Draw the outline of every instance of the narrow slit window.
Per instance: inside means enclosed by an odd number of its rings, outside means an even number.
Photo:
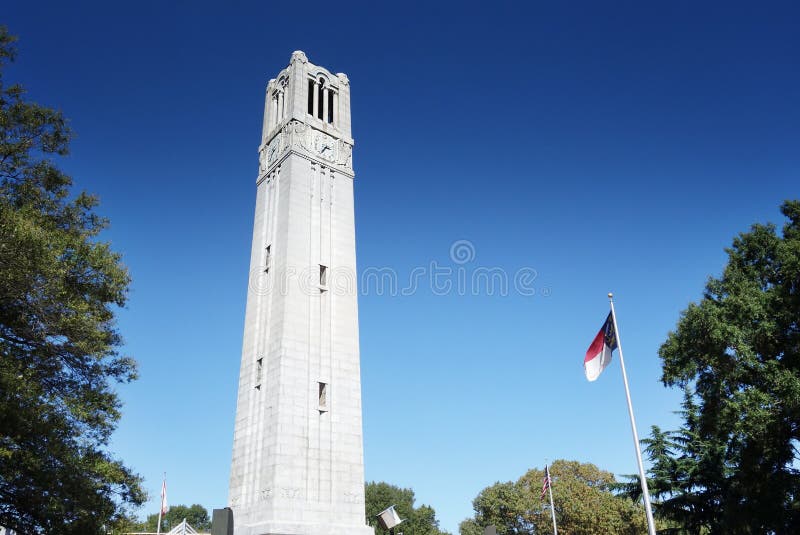
[[[269,272],[271,265],[271,245],[267,245],[265,249],[264,270],[265,272]]]
[[[313,115],[314,111],[313,107],[314,99],[315,84],[314,80],[308,80],[308,105],[307,103],[308,110],[308,114]]]
[[[263,371],[263,358],[259,358],[256,362],[256,371],[255,388],[260,389]]]
[[[333,91],[329,90],[328,95],[328,109],[327,107],[328,113],[327,122],[332,124],[333,123],[333,119],[334,95]]]
[[[317,116],[319,119],[323,119],[323,115],[324,89],[324,79],[320,78],[318,86],[318,105]]]
[[[319,265],[320,270],[319,273],[319,284],[322,288],[327,287],[327,270],[328,270],[327,266],[321,265]]]
[[[328,383],[318,382],[318,400],[319,410],[327,410],[328,406]]]

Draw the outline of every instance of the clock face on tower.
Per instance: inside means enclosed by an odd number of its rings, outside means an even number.
[[[275,142],[269,147],[268,164],[271,165],[276,161],[279,147],[279,143]]]
[[[332,137],[318,131],[315,136],[314,150],[318,156],[325,160],[333,162],[336,160],[336,152],[337,145],[336,140]]]

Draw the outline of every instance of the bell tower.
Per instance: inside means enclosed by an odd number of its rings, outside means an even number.
[[[288,66],[267,84],[256,194],[256,204],[229,492],[236,535],[372,535],[365,521],[361,398],[356,277],[350,89],[347,76],[310,63],[303,52],[295,51]]]

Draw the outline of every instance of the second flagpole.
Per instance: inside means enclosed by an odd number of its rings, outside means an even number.
[[[610,303],[612,318],[614,326],[614,331],[617,343],[626,396],[637,460],[641,486],[642,488],[647,520],[649,535],[656,535],[648,488],[644,469],[635,419],[631,399],[625,366],[621,341],[615,313],[613,298],[613,294],[609,292],[608,296]]]
[[[552,481],[551,477],[549,473],[549,468],[546,464],[546,476],[548,480],[548,488],[550,500],[551,507],[551,511],[554,533],[554,535],[558,535],[556,523],[556,518],[554,508],[554,504],[552,492]]]

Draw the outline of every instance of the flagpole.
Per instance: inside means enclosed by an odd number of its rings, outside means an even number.
[[[557,535],[556,517],[555,516],[554,505],[552,491],[552,480],[550,476],[548,467],[546,465],[546,475],[549,481],[548,488],[551,506],[551,512],[554,531],[554,535]]]
[[[639,441],[631,399],[625,366],[619,330],[617,324],[612,293],[608,293],[609,298],[614,329],[618,349],[626,396],[637,460],[641,486],[642,488],[647,520],[649,535],[656,535],[648,488],[645,475]]]

